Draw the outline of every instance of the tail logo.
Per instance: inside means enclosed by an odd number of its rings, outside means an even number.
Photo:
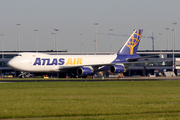
[[[134,48],[139,42],[141,37],[142,31],[143,30],[137,30],[133,35],[126,45],[128,48],[129,46],[130,51],[130,55],[133,55]]]

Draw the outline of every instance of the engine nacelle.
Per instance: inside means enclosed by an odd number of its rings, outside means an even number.
[[[121,73],[125,71],[124,67],[121,65],[113,65],[110,67],[110,71],[113,73]]]
[[[92,69],[85,67],[81,67],[77,69],[77,73],[79,76],[83,76],[90,75],[92,73]]]

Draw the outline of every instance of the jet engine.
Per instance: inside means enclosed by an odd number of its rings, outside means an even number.
[[[125,71],[124,67],[121,65],[114,65],[110,66],[110,71],[113,73],[121,73]]]
[[[77,73],[79,76],[83,76],[90,75],[92,73],[92,69],[91,69],[87,67],[81,67],[77,69]]]

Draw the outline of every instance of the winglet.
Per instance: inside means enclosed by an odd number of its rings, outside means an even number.
[[[126,42],[123,46],[117,53],[117,55],[123,54],[130,55],[135,55],[137,51],[141,37],[143,30],[142,29],[138,29],[133,32],[133,33]]]

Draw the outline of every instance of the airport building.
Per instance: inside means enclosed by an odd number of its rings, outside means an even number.
[[[152,63],[145,63],[131,64],[131,65],[126,71],[124,74],[126,76],[140,76],[157,75],[161,75],[158,73],[162,73],[164,71],[172,71],[173,57],[173,52],[174,54],[174,62],[175,66],[174,67],[174,71],[176,75],[180,75],[180,50],[175,50],[174,52],[171,50],[162,50],[164,51],[156,50],[140,50],[136,53],[143,57],[151,56],[151,58],[145,58],[147,61],[150,60],[156,61]],[[34,51],[2,51],[4,52],[0,52],[0,68],[1,76],[8,77],[18,77],[21,73],[20,71],[16,71],[12,69],[7,66],[8,61],[19,53],[22,52],[36,52]],[[63,55],[67,54],[72,55],[77,55],[81,54],[92,55],[96,53],[93,52],[90,52],[76,53],[64,51],[37,51],[40,53],[44,53],[54,55]],[[112,54],[114,53],[104,52],[98,52],[97,54],[101,54],[105,55]],[[59,73],[49,73],[54,77],[59,77]],[[163,62],[155,62],[161,59],[165,59],[168,61]],[[107,78],[110,73],[106,72],[108,73],[104,73],[106,76]]]

